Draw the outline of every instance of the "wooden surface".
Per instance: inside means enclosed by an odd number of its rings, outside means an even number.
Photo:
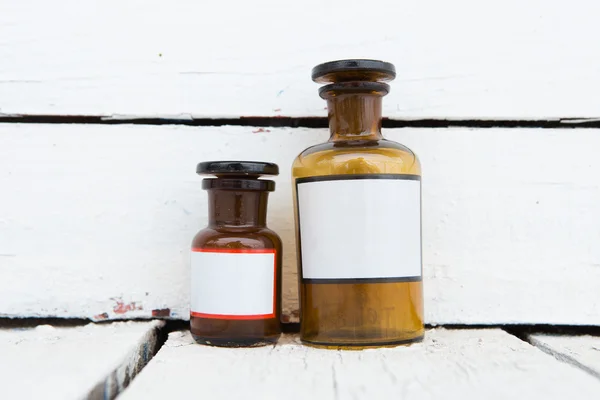
[[[283,2],[274,0],[205,2],[183,0],[178,2],[117,0],[93,1],[61,0],[24,0],[2,3],[0,15],[0,114],[100,115],[115,118],[158,116],[179,118],[257,116],[326,116],[325,103],[317,96],[318,85],[311,81],[310,69],[318,63],[343,58],[378,58],[393,62],[399,74],[385,103],[384,115],[393,118],[529,119],[598,117],[600,107],[597,42],[600,32],[597,1],[587,0],[564,2],[501,0],[482,2],[475,0],[438,0],[399,2],[392,0],[365,2],[344,0]]]
[[[252,117],[325,117],[328,113],[309,72],[317,63],[344,58],[379,58],[396,64],[397,76],[384,103],[383,116],[397,120],[431,119],[498,120],[561,120],[568,123],[598,121],[600,104],[598,4],[591,0],[565,2],[445,0],[360,2],[353,0],[284,2],[271,0],[211,2],[23,0],[0,4],[0,116],[99,116],[109,121],[148,118],[183,120]],[[88,318],[97,321],[138,318],[189,318],[189,249],[192,236],[206,224],[206,195],[195,172],[196,162],[213,159],[257,159],[277,162],[282,170],[270,199],[269,224],[284,240],[283,307],[286,321],[297,321],[298,309],[290,165],[300,150],[327,139],[327,130],[283,128],[28,124],[0,124],[0,317]],[[537,324],[600,325],[600,158],[600,131],[596,129],[389,129],[385,135],[416,150],[423,165],[423,247],[426,322],[430,324]],[[218,349],[191,344],[189,333],[176,331],[123,397],[127,399],[184,397],[231,398],[237,397],[318,399],[439,398],[597,398],[600,391],[599,337],[530,335],[529,344],[499,330],[437,330],[429,331],[423,344],[402,348],[348,352],[318,350],[300,346],[295,336],[285,336],[278,346],[258,349]],[[121,322],[68,328],[45,326],[21,330],[0,328],[0,398],[113,399],[151,358],[161,322]]]
[[[188,332],[173,332],[156,356],[124,392],[121,399],[126,400],[195,396],[213,399],[251,398],[278,399],[283,395],[287,399],[372,399],[387,398],[420,399],[462,398],[475,399],[506,399],[513,398],[562,399],[572,396],[575,389],[579,398],[595,399],[600,391],[600,382],[579,369],[558,361],[532,346],[500,330],[438,330],[427,331],[425,342],[407,347],[353,351],[322,350],[301,346],[295,336],[284,336],[277,346],[249,349],[228,349],[203,346],[194,344]]]
[[[55,327],[48,325],[41,325],[34,328],[8,329],[0,329],[0,377],[1,397],[7,399],[58,399],[62,400],[79,399],[101,400],[112,399],[124,388],[152,357],[157,338],[158,329],[163,326],[164,322],[120,322],[98,325],[90,324],[78,327]]]
[[[49,316],[102,319],[164,317],[187,320],[189,311],[189,249],[193,235],[207,224],[207,196],[195,172],[196,162],[214,159],[256,159],[277,162],[282,169],[269,204],[269,226],[281,235],[284,245],[284,309],[293,321],[298,307],[290,171],[292,160],[302,149],[327,139],[326,130],[231,127],[132,126],[0,124],[0,247],[0,316],[44,317]],[[463,323],[492,324],[515,323],[568,324],[600,324],[600,254],[598,221],[600,217],[600,160],[597,156],[600,140],[599,130],[499,129],[387,129],[385,135],[414,149],[423,164],[423,246],[426,322],[433,324]]]
[[[534,334],[529,337],[529,340],[536,346],[557,359],[577,367],[600,379],[600,336],[591,336],[587,335],[581,336]]]

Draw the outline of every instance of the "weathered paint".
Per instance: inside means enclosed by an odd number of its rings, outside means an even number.
[[[171,315],[170,309],[168,308],[164,308],[166,309],[158,309],[152,310],[152,317],[170,317]]]
[[[290,172],[292,160],[303,148],[327,140],[327,130],[274,128],[253,134],[257,127],[119,126],[2,124],[0,128],[0,186],[6,195],[0,196],[0,254],[11,254],[0,259],[0,315],[32,317],[52,316],[109,319],[151,318],[153,310],[170,309],[170,318],[187,319],[189,314],[189,249],[193,235],[206,224],[207,197],[194,170],[198,161],[214,159],[253,159],[273,161],[281,165],[276,190],[269,198],[269,226],[281,235],[284,245],[284,309],[287,315],[298,309],[294,233]],[[387,129],[385,135],[414,149],[423,164],[423,248],[426,322],[434,324],[459,323],[485,323],[600,324],[600,299],[597,294],[600,283],[600,232],[597,222],[600,218],[600,160],[596,154],[600,144],[600,131],[592,129],[570,130],[530,129]]]
[[[540,334],[534,334],[529,336],[530,342],[547,353],[555,357],[556,359],[579,368],[600,380],[600,336],[583,335],[579,336]]]
[[[127,304],[126,304],[122,301],[118,299],[113,299],[116,301],[116,305],[113,308],[113,312],[116,314],[124,314],[131,311],[138,310],[143,310],[143,307],[141,305],[137,305],[136,302],[131,302]]]
[[[278,345],[260,348],[244,349],[216,348],[194,344],[188,331],[171,333],[167,342],[123,394],[122,400],[183,397],[195,392],[213,400],[241,398],[280,399],[283,393],[286,399],[376,399],[391,398],[414,399],[498,399],[522,398],[562,400],[572,395],[575,387],[578,397],[594,399],[600,391],[600,381],[578,369],[560,362],[527,343],[498,329],[480,330],[449,330],[437,329],[427,332],[423,343],[406,347],[352,351],[322,350],[300,345],[296,336],[284,336]]]
[[[0,329],[0,352],[2,359],[0,363],[0,377],[1,397],[8,399],[33,399],[37,398],[66,400],[71,399],[112,399],[125,388],[152,357],[157,341],[159,329],[165,325],[161,320],[151,322],[116,322],[109,324],[92,324],[76,327],[54,327],[47,325],[24,329]]]
[[[321,62],[348,57],[379,58],[395,63],[398,75],[384,104],[384,114],[392,118],[534,119],[576,117],[597,118],[600,107],[597,41],[600,31],[597,21],[598,3],[593,0],[566,2],[538,0],[520,1],[435,0],[402,2],[386,0],[368,2],[344,0],[276,1],[272,0],[204,2],[192,0],[180,1],[175,5],[161,0],[133,1],[105,0],[101,3],[73,0],[22,0],[3,3],[0,20],[0,114],[102,115],[112,119],[161,116],[188,120],[193,117],[286,116],[325,116],[324,103],[317,95],[318,85],[310,80],[311,67]],[[220,18],[206,17],[198,24],[198,16],[228,16],[226,27]]]

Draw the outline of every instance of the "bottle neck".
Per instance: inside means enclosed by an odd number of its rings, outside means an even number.
[[[268,196],[268,192],[255,191],[215,190],[208,190],[209,210],[209,227],[235,227],[239,228],[248,227],[266,227],[266,217]]]
[[[354,93],[341,93],[334,95],[328,96],[327,99],[330,134],[330,141],[355,140],[377,140],[382,139],[381,129],[382,107],[382,96],[378,94]]]

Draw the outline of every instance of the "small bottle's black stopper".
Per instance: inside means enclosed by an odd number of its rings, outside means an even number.
[[[198,175],[213,175],[218,179],[204,179],[202,185],[204,189],[246,190],[273,191],[275,187],[275,182],[271,180],[259,180],[258,178],[263,175],[270,175],[275,176],[279,174],[279,169],[277,164],[267,162],[247,161],[207,161],[198,163],[196,171]]]
[[[396,73],[394,65],[388,62],[378,60],[364,59],[348,59],[346,60],[340,60],[323,63],[316,66],[312,69],[312,80],[318,83],[335,83],[353,81],[365,81],[386,82],[395,79]]]
[[[279,174],[279,169],[277,164],[265,162],[249,161],[208,161],[204,162],[200,162],[197,166],[197,173],[201,175],[212,175],[230,178],[237,177],[250,179],[257,178],[262,175],[271,175],[275,176]]]

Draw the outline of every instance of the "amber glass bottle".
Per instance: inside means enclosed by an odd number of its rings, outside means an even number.
[[[278,175],[278,166],[272,163],[237,161],[201,162],[196,169],[198,174],[216,176],[202,180],[202,188],[208,191],[209,219],[208,227],[200,231],[193,239],[191,257],[191,273],[190,326],[192,335],[198,343],[219,346],[238,347],[263,345],[276,342],[281,333],[280,314],[282,245],[279,236],[266,227],[267,203],[268,193],[275,189],[275,181],[258,179],[262,175]]]
[[[385,82],[396,78],[393,64],[374,60],[340,60],[319,65],[312,70],[313,81],[328,84],[320,88],[320,96],[327,100],[330,134],[328,142],[308,148],[297,157],[293,164],[294,193],[301,307],[301,338],[305,343],[317,346],[343,348],[397,345],[421,340],[424,335],[421,246],[421,171],[417,156],[405,146],[383,138],[381,131],[382,97],[388,93],[390,87]]]

